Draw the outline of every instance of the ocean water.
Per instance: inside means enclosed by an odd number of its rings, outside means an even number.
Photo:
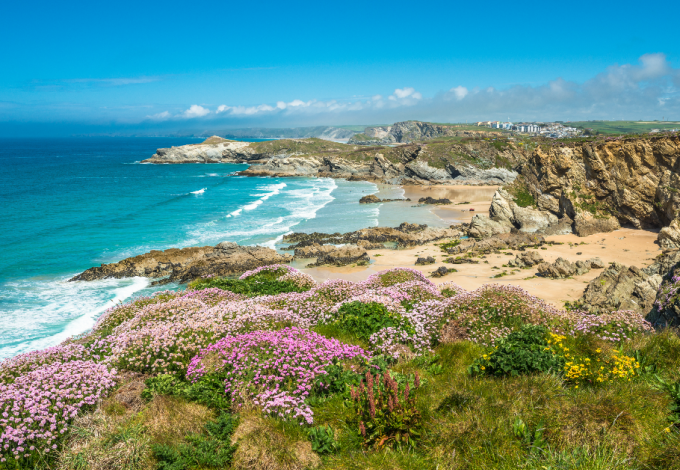
[[[106,308],[133,297],[176,286],[151,287],[145,278],[84,282],[66,282],[74,275],[90,267],[112,262],[151,250],[175,247],[214,245],[222,241],[233,241],[243,245],[262,245],[277,248],[284,234],[295,231],[342,232],[377,225],[393,226],[405,221],[438,225],[442,222],[430,212],[406,203],[391,203],[380,205],[359,205],[360,196],[380,191],[376,184],[319,178],[254,178],[234,175],[248,165],[219,164],[152,165],[139,163],[158,148],[196,143],[196,138],[74,138],[70,139],[0,140],[0,334],[0,359],[54,345],[73,335],[87,331]],[[402,190],[382,187],[380,197],[400,197]]]

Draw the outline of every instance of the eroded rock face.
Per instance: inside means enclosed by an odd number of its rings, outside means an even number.
[[[163,251],[153,250],[148,253],[125,259],[117,263],[103,264],[99,267],[93,267],[74,277],[69,281],[89,281],[110,278],[144,277],[158,279],[154,284],[163,284],[171,282],[185,283],[194,279],[209,275],[224,276],[237,274],[266,265],[288,263],[293,259],[290,255],[279,255],[276,251],[269,248],[254,246],[242,246],[229,242],[223,242],[216,246],[196,247],[179,249],[174,248]]]
[[[540,233],[545,231],[549,226],[558,224],[558,217],[548,211],[542,211],[527,207],[521,207],[514,202],[511,195],[506,190],[497,190],[493,197],[489,212],[489,217],[495,221],[501,223],[514,227],[523,232],[532,233]]]
[[[617,229],[620,223],[628,223],[639,229],[668,226],[680,211],[680,162],[680,135],[592,142],[567,145],[555,145],[548,150],[537,148],[522,167],[522,174],[540,207],[560,216],[566,215],[574,220],[574,231],[580,236]]]
[[[448,164],[446,168],[455,183],[470,182],[489,184],[510,184],[517,178],[518,174],[517,172],[503,168],[496,168],[486,169],[477,168],[471,165],[463,164],[454,165]]]
[[[214,136],[203,143],[170,148],[158,149],[155,155],[143,162],[146,163],[217,163],[232,159],[237,155],[244,160],[251,158],[253,153],[249,151],[249,143],[243,142],[233,141]]]
[[[596,278],[588,284],[579,302],[581,308],[594,313],[617,310],[632,310],[646,315],[652,309],[661,280],[661,276],[648,274],[634,266],[628,267],[614,262]]]
[[[492,219],[487,216],[480,214],[476,214],[472,219],[469,227],[467,231],[469,237],[473,238],[482,239],[494,236],[499,234],[508,233],[512,231],[513,226],[509,223],[499,222]]]

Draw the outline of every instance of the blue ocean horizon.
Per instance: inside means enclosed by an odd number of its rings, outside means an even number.
[[[153,138],[0,139],[0,199],[3,208],[0,263],[0,359],[58,344],[69,337],[88,331],[102,312],[119,302],[169,287],[150,287],[149,280],[140,278],[86,282],[66,282],[74,275],[90,267],[119,260],[155,249],[161,250],[173,247],[214,245],[222,241],[232,241],[244,245],[262,245],[275,248],[285,233],[296,231],[344,232],[365,227],[411,221],[437,223],[436,217],[423,209],[403,210],[393,215],[379,205],[359,205],[359,197],[379,191],[375,184],[322,178],[275,178],[245,177],[234,174],[248,167],[240,164],[199,164],[165,165],[140,164],[159,148],[201,142],[194,138]]]

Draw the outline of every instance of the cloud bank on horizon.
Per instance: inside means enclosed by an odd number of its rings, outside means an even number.
[[[265,121],[283,123],[290,121],[312,123],[319,118],[325,122],[390,122],[405,118],[458,122],[467,119],[504,119],[509,114],[525,120],[536,119],[632,119],[675,115],[680,118],[680,70],[671,66],[663,53],[641,55],[638,64],[613,65],[582,84],[557,78],[540,86],[514,86],[504,89],[492,87],[470,88],[460,85],[426,98],[412,86],[396,89],[387,97],[377,94],[369,98],[353,100],[295,100],[288,102],[281,101],[249,106],[237,104],[222,104],[215,106],[193,104],[186,110],[173,113],[166,111],[146,117],[150,120],[183,120],[200,118],[206,120],[238,124],[246,122],[255,125]]]
[[[237,103],[219,103],[217,96],[214,103],[190,103],[170,109],[163,109],[156,105],[136,106],[137,118],[127,108],[125,117],[115,115],[115,110],[107,109],[106,123],[101,123],[102,131],[122,129],[132,133],[196,129],[211,129],[235,127],[290,127],[308,125],[339,125],[343,124],[388,123],[410,119],[444,122],[455,122],[502,119],[523,120],[660,119],[664,117],[680,120],[680,68],[673,68],[663,53],[649,53],[641,56],[636,64],[612,65],[582,83],[557,78],[541,85],[518,85],[506,87],[468,87],[460,84],[426,97],[413,86],[394,89],[391,94],[381,94],[360,98],[321,100],[310,98],[248,105]],[[107,86],[124,86],[130,84],[152,87],[159,77],[99,80]],[[0,104],[0,110],[5,109],[5,121],[11,121],[12,106]],[[97,122],[97,110],[89,110],[89,121]]]

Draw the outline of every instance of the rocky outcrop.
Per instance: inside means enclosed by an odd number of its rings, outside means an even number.
[[[351,264],[366,265],[371,261],[365,249],[355,246],[333,247],[329,250],[325,250],[321,251],[315,263],[310,264],[306,267],[314,267],[327,265],[336,266],[345,266]]]
[[[424,198],[420,198],[418,202],[420,204],[442,205],[447,205],[452,203],[452,201],[446,198],[435,199],[429,196]]]
[[[414,160],[405,165],[406,173],[405,171],[406,176],[416,179],[443,184],[452,182],[452,176],[444,169],[431,167],[428,162],[421,160]]]
[[[561,257],[552,263],[542,263],[537,266],[538,274],[544,277],[556,279],[561,279],[588,273],[592,269],[600,269],[604,268],[604,264],[600,258],[593,258],[585,261],[579,260],[573,263]]]
[[[224,139],[216,136],[213,136],[202,143],[169,148],[162,148],[157,150],[155,155],[141,163],[217,163],[224,162],[225,158],[229,160],[238,155],[245,159],[253,155],[249,150],[250,144],[246,142],[241,142]]]
[[[645,314],[651,311],[656,298],[657,290],[661,281],[661,276],[657,275],[651,276],[635,266],[628,267],[615,262],[602,272],[599,276],[589,283],[578,303],[579,308],[595,313],[617,310],[631,310]]]
[[[373,194],[362,197],[359,201],[360,202],[358,203],[363,204],[382,203],[400,201],[411,201],[411,199],[410,198],[402,199],[381,199],[376,196]]]
[[[283,241],[287,243],[296,244],[288,248],[296,248],[302,245],[308,246],[315,242],[320,245],[327,244],[348,244],[357,245],[367,243],[373,246],[379,245],[384,249],[386,243],[392,243],[396,247],[406,247],[417,246],[434,241],[459,237],[463,234],[457,228],[434,228],[423,225],[403,223],[398,228],[380,227],[373,227],[343,234],[338,233],[328,234],[315,232],[310,234],[304,233],[295,233],[284,236]]]
[[[680,219],[676,217],[668,226],[661,229],[658,236],[658,242],[660,246],[664,249],[676,249],[680,248]]]
[[[542,246],[546,243],[544,237],[536,234],[518,233],[504,233],[480,240],[474,239],[461,240],[459,244],[447,249],[447,253],[454,255],[470,252],[470,253],[485,254],[495,252],[502,249],[524,250],[527,246],[536,248]]]
[[[507,264],[511,267],[526,268],[535,266],[540,264],[544,262],[544,260],[538,252],[534,251],[527,251],[522,253],[517,254],[514,260],[512,260]]]
[[[434,264],[436,261],[434,257],[430,256],[424,258],[422,257],[417,258],[415,265],[427,265]]]
[[[518,176],[517,172],[503,168],[481,169],[468,164],[447,164],[446,169],[455,183],[459,184],[468,182],[488,184],[490,185],[497,184],[501,185],[512,183]]]
[[[575,144],[554,144],[551,148],[538,147],[520,170],[529,190],[542,208],[560,216],[567,216],[574,220],[574,232],[582,236],[603,231],[615,230],[621,224],[629,224],[637,228],[656,228],[669,226],[680,210],[680,135],[670,135],[652,138],[611,139]]]
[[[214,247],[193,247],[180,249],[174,248],[163,251],[153,250],[148,253],[125,259],[119,262],[93,267],[74,277],[69,281],[88,281],[111,278],[145,277],[159,280],[153,284],[163,284],[171,282],[185,283],[194,279],[209,275],[223,276],[238,274],[266,265],[288,263],[293,258],[289,255],[280,255],[273,249],[257,246],[242,246],[229,242],[223,242]]]
[[[671,306],[661,311],[655,307],[655,301],[660,297],[659,288],[663,279],[670,279],[676,271],[680,262],[680,250],[672,250],[659,255],[653,264],[643,269],[633,266],[625,266],[618,263],[611,264],[596,278],[591,281],[586,288],[583,295],[576,303],[577,308],[596,313],[617,310],[632,310],[645,315],[647,320],[657,327],[663,327],[669,325],[680,326],[680,312],[676,312],[676,306]]]

